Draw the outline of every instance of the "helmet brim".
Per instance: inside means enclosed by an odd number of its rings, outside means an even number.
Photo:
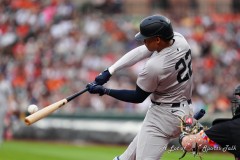
[[[150,38],[143,35],[139,32],[139,34],[138,32],[135,36],[135,40],[139,41],[143,41],[148,38]]]

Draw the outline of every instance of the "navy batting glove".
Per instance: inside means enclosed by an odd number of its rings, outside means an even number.
[[[87,88],[89,93],[94,94],[99,94],[99,96],[101,96],[105,94],[108,94],[110,90],[100,85],[98,85],[94,83],[90,83],[85,87]]]
[[[99,85],[102,85],[109,81],[110,77],[112,76],[107,68],[106,70],[105,70],[101,73],[95,78],[95,83]]]

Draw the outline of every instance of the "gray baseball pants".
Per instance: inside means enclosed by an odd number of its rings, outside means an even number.
[[[191,105],[188,104],[187,101],[181,102],[179,107],[175,107],[173,108],[171,104],[159,104],[161,105],[151,104],[149,109],[144,120],[141,128],[139,132],[122,155],[119,156],[119,160],[159,160],[162,156],[164,152],[167,148],[168,143],[174,138],[178,137],[181,132],[180,127],[180,121],[179,117],[183,117],[185,115],[193,115],[193,111]]]

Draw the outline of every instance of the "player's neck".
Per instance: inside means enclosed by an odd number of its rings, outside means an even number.
[[[160,51],[173,45],[175,41],[174,39],[173,39],[169,41],[165,41],[158,47],[157,52],[161,52]]]

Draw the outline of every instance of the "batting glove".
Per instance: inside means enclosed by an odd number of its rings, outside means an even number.
[[[101,73],[95,78],[95,83],[99,85],[102,85],[109,81],[110,77],[112,76],[107,68],[106,70],[105,70]]]
[[[85,87],[87,88],[89,93],[94,94],[99,94],[99,96],[101,96],[105,94],[109,94],[110,90],[111,89],[108,89],[100,85],[98,85],[94,83],[90,83]]]

